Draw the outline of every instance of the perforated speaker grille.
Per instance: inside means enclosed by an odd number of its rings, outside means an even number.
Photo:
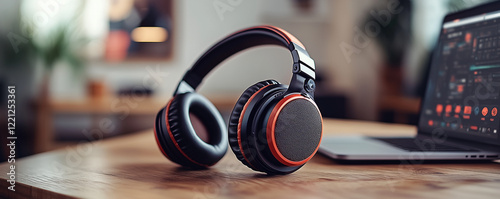
[[[294,161],[301,161],[309,157],[315,150],[320,142],[322,131],[322,123],[321,116],[316,107],[312,102],[304,99],[297,99],[286,104],[282,109],[277,119],[275,129],[275,138],[277,147],[281,154],[288,159]]]

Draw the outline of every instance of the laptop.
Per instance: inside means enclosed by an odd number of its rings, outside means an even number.
[[[500,84],[500,2],[495,2],[459,12],[447,15],[444,20],[438,42],[431,59],[426,89],[420,109],[417,135],[413,137],[370,137],[360,136],[324,137],[318,151],[334,159],[351,161],[408,160],[417,158],[421,160],[491,160],[500,158]]]

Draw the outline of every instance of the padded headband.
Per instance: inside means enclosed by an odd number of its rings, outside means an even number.
[[[289,49],[292,55],[293,61],[293,67],[292,72],[294,73],[310,79],[315,79],[315,67],[314,60],[311,59],[304,46],[299,40],[289,33],[277,27],[271,26],[256,26],[232,34],[215,44],[200,57],[195,63],[190,70],[187,71],[174,94],[175,95],[180,89],[184,90],[187,88],[182,88],[180,87],[190,86],[189,90],[197,88],[205,76],[220,63],[229,57],[243,50],[260,45],[276,45],[285,47]]]

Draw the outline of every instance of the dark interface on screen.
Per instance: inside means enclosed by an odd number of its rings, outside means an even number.
[[[430,74],[421,116],[419,126],[425,129],[432,129],[441,128],[453,133],[474,135],[484,137],[497,138],[500,130],[500,116],[498,112],[500,107],[500,11],[456,20],[444,23],[437,48],[432,61]]]

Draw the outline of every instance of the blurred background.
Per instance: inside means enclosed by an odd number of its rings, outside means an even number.
[[[83,142],[99,140],[153,128],[155,113],[166,104],[183,74],[207,48],[230,33],[246,27],[264,24],[278,26],[293,34],[303,42],[316,63],[318,77],[316,99],[324,117],[416,124],[430,53],[433,49],[445,14],[485,3],[485,0],[384,0],[376,1],[354,0],[152,0],[0,0],[0,88],[16,85],[16,134],[18,138],[18,156],[25,156]],[[291,59],[288,51],[278,47],[266,46],[251,49],[224,62],[204,82],[199,90],[217,106],[226,120],[242,90],[261,80],[274,79],[288,85],[291,75]],[[0,92],[1,112],[6,114],[7,92]],[[7,115],[0,114],[1,129],[7,129]],[[1,137],[2,145],[6,143],[5,137]]]

